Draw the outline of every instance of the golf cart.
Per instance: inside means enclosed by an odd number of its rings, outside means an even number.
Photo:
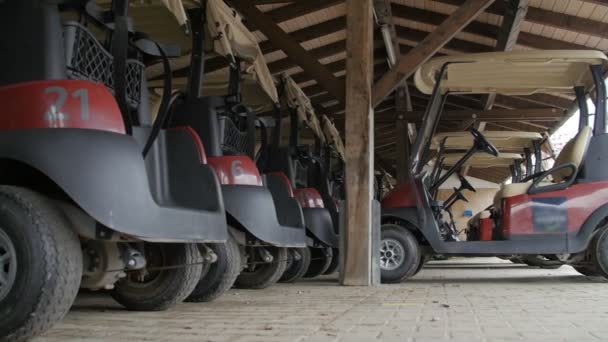
[[[509,255],[541,255],[554,257],[565,263],[587,268],[595,273],[608,276],[608,248],[604,248],[608,238],[605,220],[608,215],[608,183],[605,175],[601,172],[608,145],[606,130],[606,95],[602,69],[608,64],[604,53],[593,51],[523,51],[519,52],[477,54],[436,58],[424,64],[415,75],[416,86],[423,92],[432,95],[410,159],[412,178],[385,197],[382,203],[382,239],[394,245],[399,257],[393,269],[382,268],[383,282],[396,282],[406,279],[415,273],[424,255],[435,254],[467,256],[480,255],[494,256]],[[462,157],[436,179],[422,169],[428,160],[431,141],[439,122],[446,97],[453,93],[488,93],[492,92],[509,95],[521,95],[546,92],[575,94],[581,107],[581,123],[579,132],[564,148],[556,158],[553,168],[526,176],[520,183],[503,184],[495,197],[489,221],[493,233],[491,240],[462,241],[453,238],[455,231],[439,229],[446,225],[442,214],[445,203],[436,199],[436,189],[472,157],[481,151],[498,157],[499,151],[483,133],[471,128],[473,144]],[[589,128],[586,97],[593,90],[595,94],[596,113],[594,129]]]
[[[127,14],[128,2],[115,0],[107,11],[87,1],[8,0],[0,3],[1,49],[12,53],[0,56],[5,70],[0,77],[0,98],[5,99],[0,130],[0,339],[14,341],[26,340],[48,329],[68,312],[80,288],[110,290],[113,297],[129,310],[162,310],[186,298],[199,282],[204,266],[219,258],[202,243],[224,243],[228,237],[224,208],[217,176],[206,163],[197,136],[188,128],[164,130],[151,122],[142,59],[165,60],[172,48],[158,44],[134,32]],[[62,15],[74,12],[82,21],[62,23]],[[107,39],[102,43],[92,31]]]
[[[287,264],[287,249],[307,246],[302,212],[296,200],[286,195],[289,191],[282,182],[273,182],[271,178],[262,175],[254,162],[260,157],[256,150],[256,127],[260,125],[254,111],[270,103],[271,108],[278,105],[278,96],[275,85],[254,35],[245,27],[238,15],[221,0],[206,0],[199,6],[187,9],[193,37],[189,76],[185,89],[173,92],[171,108],[167,121],[169,127],[190,126],[201,136],[208,162],[218,175],[221,185],[231,238],[242,257],[242,269],[236,270],[237,277],[234,283],[239,288],[264,288],[276,283],[283,274]],[[220,283],[227,285],[233,271],[231,265],[225,265],[230,269],[222,269],[220,264],[204,277],[205,285],[197,295],[201,300],[207,297],[208,288],[217,288]],[[204,73],[205,59],[211,55],[225,57],[229,67],[208,73]],[[209,43],[213,49],[213,54],[207,52]],[[272,191],[276,186],[281,186],[281,191]]]
[[[290,195],[296,199],[302,208],[308,241],[307,248],[291,249],[288,258],[288,267],[280,281],[287,282],[294,282],[302,277],[311,278],[326,273],[332,264],[333,252],[338,246],[337,228],[332,220],[331,209],[336,207],[332,200],[328,208],[320,191],[327,191],[327,187],[320,189],[312,185],[313,181],[324,175],[319,175],[323,166],[321,161],[318,157],[320,150],[325,144],[325,137],[318,119],[310,101],[296,83],[288,75],[282,75],[280,84],[283,103],[283,108],[287,108],[289,112],[289,134],[283,136],[283,113],[277,109],[274,120],[271,141],[258,161],[258,166],[267,174],[271,190],[275,187],[275,182],[283,182],[286,187],[290,189]],[[312,132],[313,138],[306,144],[301,144],[300,136],[306,131]]]
[[[510,182],[515,183],[520,182],[524,178],[545,170],[547,159],[552,158],[543,158],[543,149],[550,157],[552,153],[546,135],[535,132],[529,132],[483,131],[484,136],[501,152],[497,157],[483,152],[477,153],[467,160],[463,167],[472,167],[477,170],[490,168],[499,169],[510,169],[511,173]],[[431,146],[439,151],[435,159],[435,163],[440,163],[442,167],[450,167],[463,158],[463,153],[449,152],[453,150],[468,150],[474,143],[473,138],[469,132],[447,132],[436,134],[433,138]],[[479,221],[491,217],[491,208],[486,208],[467,221],[466,240],[471,241],[479,240],[488,241],[492,240],[492,233],[493,225],[487,224],[489,220]],[[499,257],[517,263],[544,268],[553,269],[561,267],[563,263],[552,256],[534,255],[510,255]],[[454,193],[447,199],[467,200],[463,196],[459,196],[459,190],[454,188]],[[448,207],[452,206],[444,203],[444,210],[452,221],[452,213]],[[469,184],[465,180],[461,179],[463,185]],[[480,225],[481,221],[487,223]]]

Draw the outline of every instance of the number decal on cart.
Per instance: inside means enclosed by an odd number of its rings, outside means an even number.
[[[44,114],[44,119],[52,123],[60,124],[70,118],[70,114],[62,111],[62,110],[66,103],[69,99],[68,95],[68,91],[66,88],[57,86],[51,86],[44,90],[44,95],[56,94],[56,98],[54,102]],[[87,89],[81,88],[83,89],[78,89],[72,92],[71,98],[79,99],[80,105],[80,116],[83,121],[87,121],[90,117],[89,104],[89,95]]]
[[[231,167],[231,172],[233,177],[237,177],[242,176],[245,172],[242,166],[242,161],[240,160],[236,160],[232,162]]]
[[[51,94],[58,94],[54,104],[51,105],[49,109],[45,112],[44,117],[46,121],[53,122],[59,122],[64,121],[69,119],[68,114],[60,112],[65,103],[67,98],[67,90],[62,87],[52,86],[45,89],[44,92],[46,95]]]

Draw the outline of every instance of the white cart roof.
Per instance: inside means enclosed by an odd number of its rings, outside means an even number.
[[[492,155],[485,153],[481,152],[473,155],[464,165],[479,168],[502,167],[507,167],[513,164],[515,160],[522,159],[522,157],[520,154],[512,153],[501,153],[496,157]],[[444,166],[452,166],[465,155],[462,153],[449,153],[444,155]]]
[[[499,52],[459,55],[434,58],[422,65],[415,74],[415,85],[422,93],[431,94],[436,81],[436,77],[444,65],[448,63],[446,75],[441,82],[440,87],[442,93],[497,93],[509,95],[523,95],[537,93],[573,93],[573,86],[585,86],[588,90],[593,86],[593,82],[589,66],[599,64],[608,65],[608,60],[605,54],[599,51],[585,50],[533,50],[527,51]]]
[[[328,143],[333,145],[343,161],[345,159],[345,148],[342,139],[338,130],[330,119],[325,115],[323,115],[322,120],[322,126],[326,139]]]
[[[523,151],[524,148],[531,147],[534,141],[540,141],[544,138],[540,133],[532,132],[495,131],[483,131],[482,133],[494,146],[500,150],[504,149],[509,150],[514,150]],[[469,148],[473,145],[474,141],[473,137],[469,131],[462,131],[460,132],[449,132],[439,133],[433,136],[431,144],[431,149],[437,149],[445,138],[445,149],[461,149],[465,150]]]
[[[284,95],[288,106],[296,109],[299,120],[307,125],[322,142],[326,142],[326,138],[323,133],[321,125],[310,100],[304,92],[290,76],[283,74],[282,77],[284,88]]]

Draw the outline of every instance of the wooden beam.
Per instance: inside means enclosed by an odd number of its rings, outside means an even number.
[[[395,110],[397,111],[396,124],[397,131],[396,138],[396,146],[398,153],[396,164],[396,178],[398,184],[410,180],[409,163],[408,164],[409,157],[410,143],[407,133],[407,127],[408,123],[404,118],[404,113],[413,111],[413,107],[407,82],[404,80],[397,88],[395,96]],[[401,48],[398,39],[393,19],[391,4],[391,0],[374,0],[374,7],[377,21],[381,26],[381,31],[387,55],[388,64],[390,68],[394,68],[401,58]],[[393,140],[390,145],[394,144]]]
[[[515,47],[521,28],[521,26],[528,10],[528,4],[529,0],[507,0],[505,5],[502,25],[497,37],[497,42],[495,47],[495,51],[510,51]],[[492,109],[496,98],[496,93],[483,95],[482,99],[483,109],[486,110]]]
[[[262,12],[254,5],[247,0],[232,0],[231,3],[235,9],[243,15],[247,20],[250,23],[264,34],[271,41],[273,45],[279,48],[292,60],[308,73],[316,79],[318,83],[339,100],[345,101],[345,92],[344,85],[312,55],[298,43],[293,41],[273,20],[271,17]]]
[[[549,26],[555,28],[586,34],[598,37],[608,38],[608,23],[606,23],[572,15],[552,11],[536,7],[530,7],[527,16],[526,21],[533,23]],[[497,15],[502,15],[504,12],[504,4],[497,0],[495,4],[488,8],[488,12]],[[465,0],[437,0],[437,1],[457,6],[461,6]]]
[[[393,3],[393,13],[395,17],[418,22],[434,26],[438,26],[448,18],[448,15],[437,12]],[[520,32],[518,39],[517,44],[538,49],[592,49],[587,46],[550,38],[526,32]],[[492,39],[496,39],[500,27],[478,21],[473,21],[461,31]],[[457,1],[462,2],[462,0]]]
[[[553,108],[541,108],[537,109],[523,109],[511,110],[495,109],[484,111],[485,110],[474,111],[470,110],[452,111],[446,111],[442,114],[441,121],[460,121],[472,118],[482,121],[494,122],[501,121],[558,121],[563,116],[564,111]],[[407,113],[407,120],[418,121],[425,113],[416,111],[409,113]]]
[[[374,119],[371,88],[373,81],[373,0],[347,0],[347,52],[346,107],[348,114],[345,125],[346,157],[346,192],[344,228],[341,238],[344,256],[344,261],[340,279],[342,285],[368,286],[380,283],[377,274],[379,265],[374,262],[375,258],[374,252],[380,241],[374,241],[372,225],[373,221],[373,212],[374,142],[373,135]]]
[[[439,50],[479,14],[485,10],[494,0],[467,0],[464,5],[458,8],[452,15],[406,55],[402,57],[398,65],[385,74],[373,87],[373,104],[375,105],[379,103],[402,81],[412,75],[415,70]]]

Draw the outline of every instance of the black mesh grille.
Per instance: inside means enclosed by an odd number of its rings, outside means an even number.
[[[105,84],[114,93],[113,58],[98,41],[93,34],[80,24],[73,22],[69,22],[64,25],[64,38],[66,46],[66,64],[69,77],[73,79],[85,80],[89,80]],[[140,102],[142,77],[144,70],[144,65],[136,60],[128,60],[126,68],[127,69],[126,82],[127,102],[133,108],[137,108]]]
[[[247,133],[240,131],[231,118],[227,117],[223,117],[224,135],[223,133],[222,150],[227,154],[247,154]]]

